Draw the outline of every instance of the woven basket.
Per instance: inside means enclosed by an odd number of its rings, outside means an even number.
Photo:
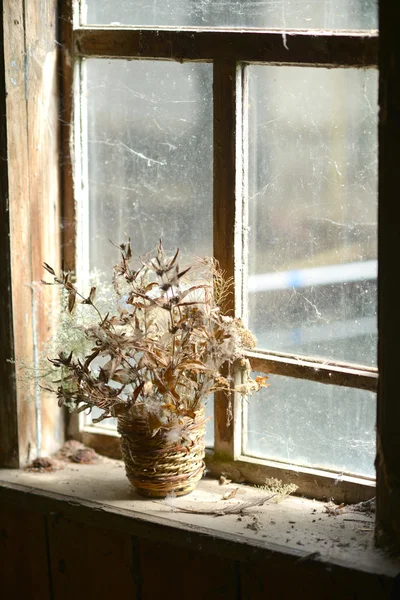
[[[204,412],[204,405],[196,413],[195,419],[184,417],[186,435],[190,437],[190,444],[185,446],[175,443],[168,443],[162,430],[152,437],[147,420],[138,413],[134,418],[127,414],[118,416],[118,430],[121,436],[121,448],[128,479],[140,494],[149,497],[164,497],[170,494],[181,496],[191,492],[203,476],[205,447],[204,438],[205,423]]]

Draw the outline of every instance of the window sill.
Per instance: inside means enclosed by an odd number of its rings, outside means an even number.
[[[165,541],[191,549],[222,555],[241,562],[263,560],[271,558],[286,561],[288,568],[311,563],[325,572],[335,571],[336,576],[358,573],[376,579],[387,590],[400,570],[400,562],[374,547],[373,534],[374,516],[344,508],[333,516],[327,512],[324,503],[292,496],[277,504],[273,499],[262,506],[249,509],[242,515],[235,514],[219,516],[182,512],[178,508],[197,511],[222,509],[258,498],[264,493],[256,488],[239,484],[219,485],[217,480],[204,478],[193,493],[185,497],[168,500],[148,500],[137,495],[126,480],[122,461],[101,458],[95,465],[63,464],[62,468],[51,473],[35,473],[18,470],[0,470],[0,502],[12,503],[16,507],[42,513],[60,513],[65,517],[156,541]],[[222,501],[222,494],[237,487],[236,496],[230,500]]]
[[[211,449],[207,449],[205,461],[208,470],[214,477],[224,472],[235,482],[246,482],[256,485],[262,485],[266,478],[272,477],[280,479],[284,484],[295,483],[298,487],[298,494],[319,500],[326,501],[333,497],[336,503],[353,504],[371,499],[375,494],[375,481],[367,478],[353,476],[282,463],[246,456],[239,456],[233,461],[219,456]],[[100,454],[115,459],[121,459],[119,435],[115,429],[86,425],[81,429],[79,437],[84,444],[94,449]]]

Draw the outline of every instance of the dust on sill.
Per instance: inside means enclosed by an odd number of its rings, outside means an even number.
[[[92,503],[109,511],[132,511],[132,517],[139,516],[151,522],[163,522],[181,529],[194,531],[247,544],[256,547],[293,555],[300,560],[314,560],[329,564],[346,565],[365,571],[394,576],[400,571],[400,561],[387,557],[381,550],[374,548],[374,515],[355,511],[350,507],[330,510],[325,503],[297,497],[287,497],[279,503],[272,499],[261,506],[249,508],[240,514],[215,515],[211,514],[196,514],[196,511],[219,511],[259,499],[267,494],[260,489],[242,484],[219,485],[218,480],[205,478],[199,483],[195,491],[184,497],[161,500],[144,499],[137,494],[126,479],[123,462],[102,457],[94,464],[74,464],[63,461],[55,471],[0,470],[0,487],[28,488],[43,493],[59,494],[70,501]],[[223,500],[228,491],[238,488],[233,498]]]

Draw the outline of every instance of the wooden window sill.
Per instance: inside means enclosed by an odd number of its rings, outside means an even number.
[[[289,497],[279,503],[271,500],[263,506],[248,509],[243,515],[231,514],[220,516],[182,512],[179,508],[189,511],[220,510],[259,498],[266,492],[243,484],[220,485],[216,479],[204,478],[189,496],[167,500],[146,500],[135,493],[125,476],[123,462],[101,457],[97,464],[87,465],[64,463],[59,470],[51,472],[29,472],[25,470],[0,470],[0,503],[10,503],[16,507],[42,513],[61,514],[65,517],[155,541],[165,541],[191,549],[222,555],[242,562],[281,558],[287,561],[288,568],[311,563],[322,570],[357,574],[375,578],[388,590],[400,570],[400,561],[375,548],[373,539],[374,519],[373,515],[344,508],[330,515],[324,503],[297,497]],[[221,498],[224,493],[237,487],[236,496],[228,501]]]

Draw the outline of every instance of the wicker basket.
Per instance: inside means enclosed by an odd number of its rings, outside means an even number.
[[[185,417],[185,431],[190,438],[190,445],[182,445],[174,443],[168,443],[162,430],[152,437],[149,427],[148,421],[139,414],[133,418],[129,415],[122,415],[118,417],[118,430],[121,436],[121,448],[128,479],[140,494],[149,497],[164,497],[170,494],[181,496],[191,492],[203,476],[205,447],[204,438],[205,423],[204,412],[204,405],[196,413],[195,418]]]

